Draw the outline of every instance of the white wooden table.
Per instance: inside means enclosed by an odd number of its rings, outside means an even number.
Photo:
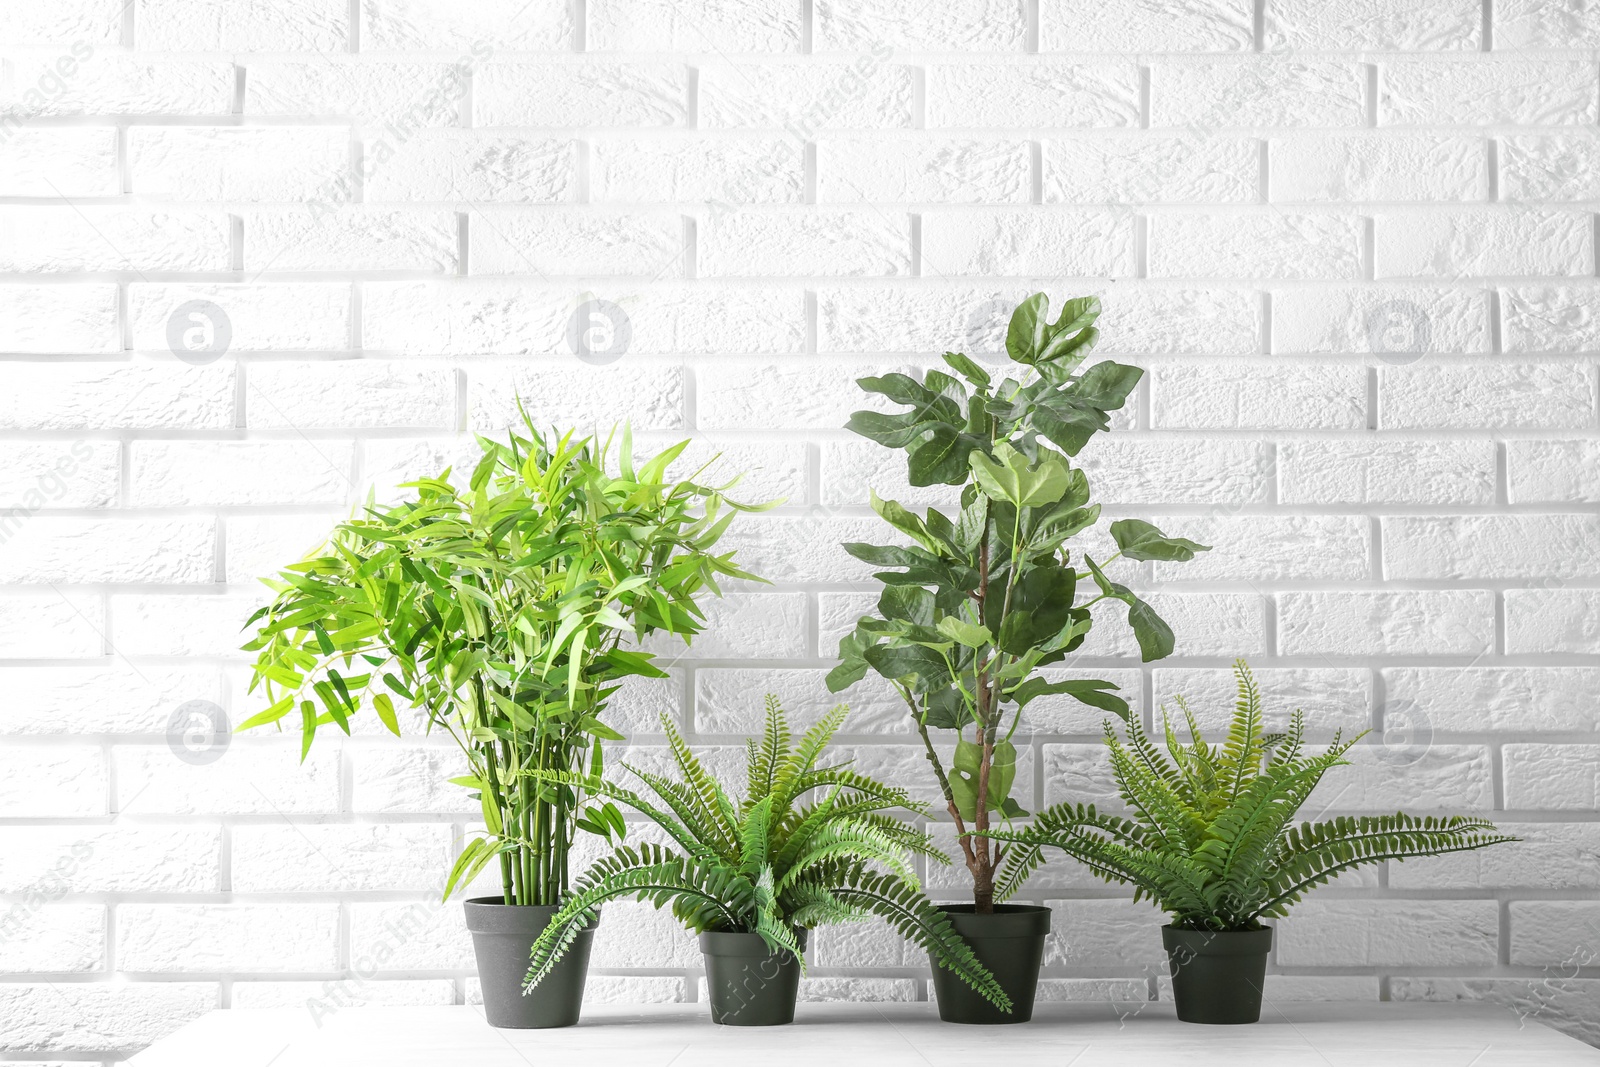
[[[704,1004],[633,1007],[587,1007],[578,1027],[540,1031],[497,1030],[485,1025],[479,1007],[347,1008],[315,1024],[304,1009],[215,1011],[201,1018],[131,1060],[136,1067],[573,1067],[1024,1067],[1133,1067],[1137,1065],[1244,1067],[1369,1067],[1387,1063],[1408,1067],[1553,1067],[1600,1064],[1600,1051],[1538,1024],[1486,1005],[1389,1003],[1289,1004],[1265,1007],[1261,1024],[1229,1027],[1179,1024],[1167,1004],[1040,1004],[1031,1023],[997,1028],[940,1024],[930,1003],[913,1004],[801,1004],[794,1025],[767,1028],[722,1027],[711,1024]]]

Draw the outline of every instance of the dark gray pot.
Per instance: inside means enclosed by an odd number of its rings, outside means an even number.
[[[1259,1021],[1267,959],[1272,945],[1273,927],[1249,931],[1220,931],[1184,930],[1168,925],[1162,927],[1163,942],[1168,954],[1177,1017],[1181,1021],[1206,1024],[1245,1024]]]
[[[1012,1013],[1003,1012],[957,976],[930,953],[933,985],[941,1021],[968,1024],[999,1024],[1027,1022],[1031,1019],[1045,944],[1051,928],[1051,909],[1037,905],[996,904],[992,914],[977,914],[972,904],[940,905],[956,931],[968,943],[979,962],[988,969],[1013,1003]]]
[[[552,906],[511,906],[496,897],[471,898],[464,903],[467,928],[472,935],[488,1024],[502,1028],[548,1028],[570,1026],[578,1023],[583,998],[594,925],[580,932],[573,945],[544,980],[529,995],[522,995],[522,986],[530,965],[531,946],[559,908]]]
[[[724,931],[707,931],[699,935],[699,943],[705,958],[712,1021],[724,1025],[757,1026],[788,1024],[793,1021],[801,970],[799,959],[786,952],[774,954],[760,936],[753,933]],[[807,943],[807,930],[798,929],[794,932],[803,953]]]

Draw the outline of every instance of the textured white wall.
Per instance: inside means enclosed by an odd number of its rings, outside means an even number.
[[[110,1060],[216,1005],[458,1001],[472,995],[471,957],[456,907],[429,903],[453,840],[470,827],[447,747],[418,739],[324,741],[302,768],[294,745],[261,736],[173,751],[167,724],[209,701],[236,723],[250,712],[236,634],[262,575],[298,555],[365,491],[472,451],[468,432],[505,426],[519,390],[548,422],[631,420],[654,444],[688,432],[755,472],[749,491],[791,503],[738,529],[748,561],[778,584],[713,606],[716,625],[666,685],[635,691],[620,711],[644,741],[663,708],[707,741],[735,741],[770,688],[814,714],[832,647],[872,588],[836,542],[878,536],[865,488],[904,493],[897,457],[840,431],[862,372],[925,365],[945,347],[994,350],[1008,306],[1031,291],[1104,297],[1104,353],[1149,369],[1124,419],[1082,457],[1109,512],[1146,516],[1218,547],[1193,564],[1126,572],[1176,624],[1178,656],[1141,668],[1110,618],[1081,668],[1120,681],[1148,713],[1175,690],[1222,710],[1227,661],[1249,655],[1278,706],[1304,705],[1318,729],[1387,727],[1318,802],[1323,809],[1491,812],[1528,842],[1479,855],[1373,871],[1320,893],[1282,925],[1271,997],[1497,1000],[1600,1039],[1600,746],[1594,745],[1600,672],[1600,439],[1596,405],[1599,9],[1584,0],[367,0],[16,0],[0,12],[0,505],[0,734],[0,1052]],[[1154,912],[1062,868],[1031,895],[1058,908],[1047,997],[1164,997]],[[697,950],[652,911],[610,908],[595,959],[596,996],[692,1000]],[[1060,704],[1036,715],[1021,777],[1034,802],[1106,795],[1094,713]],[[810,996],[919,998],[923,964],[879,932],[818,936]],[[863,684],[848,745],[869,769],[924,782],[895,703]],[[622,354],[574,357],[568,322],[589,298],[631,336]]]

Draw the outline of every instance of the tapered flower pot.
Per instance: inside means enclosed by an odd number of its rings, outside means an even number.
[[[1009,1014],[996,1007],[930,954],[939,1015],[943,1021],[970,1024],[999,1024],[1028,1022],[1031,1018],[1045,943],[1051,928],[1051,909],[1034,905],[996,904],[992,914],[977,914],[973,905],[942,905],[957,933],[969,944],[980,963],[987,968],[1012,1001],[1013,1009]]]
[[[1245,1024],[1259,1021],[1267,958],[1272,946],[1273,930],[1270,926],[1250,931],[1213,931],[1177,929],[1169,925],[1162,927],[1163,942],[1169,958],[1177,1017],[1181,1021],[1206,1024]]]
[[[721,1025],[759,1026],[787,1024],[793,1021],[801,971],[800,961],[788,952],[774,953],[756,933],[725,931],[706,931],[697,938],[705,958],[712,1021]],[[807,944],[807,930],[795,930],[802,953]]]
[[[549,1028],[569,1026],[578,1023],[585,988],[594,924],[581,931],[568,951],[536,988],[526,995],[521,992],[530,964],[531,946],[558,910],[556,906],[506,905],[497,897],[472,898],[465,902],[466,925],[473,938],[487,1021],[498,1028]]]

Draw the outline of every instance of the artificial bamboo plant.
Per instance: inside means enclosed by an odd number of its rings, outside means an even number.
[[[873,510],[911,542],[906,546],[844,545],[854,557],[888,569],[875,574],[884,585],[876,614],[863,616],[840,644],[840,663],[827,678],[836,693],[873,671],[894,684],[906,703],[958,833],[978,914],[992,912],[1006,845],[974,834],[1027,813],[1011,795],[1018,757],[1012,739],[1025,705],[1041,696],[1064,693],[1099,709],[1127,711],[1112,682],[1093,680],[1048,680],[1038,669],[1061,662],[1082,644],[1092,625],[1092,608],[1106,601],[1122,602],[1145,661],[1163,658],[1173,650],[1173,632],[1150,606],[1105,572],[1114,559],[1186,561],[1207,547],[1130,518],[1108,524],[1118,551],[1098,561],[1066,546],[1100,520],[1085,471],[1069,462],[1110,422],[1108,412],[1120,409],[1142,375],[1141,369],[1108,361],[1078,370],[1098,339],[1096,297],[1068,300],[1054,324],[1048,320],[1048,298],[1040,292],[1020,304],[1010,319],[1005,345],[1016,374],[998,381],[963,353],[943,355],[956,376],[932,369],[919,380],[900,373],[858,379],[863,389],[909,409],[902,412],[857,411],[847,424],[852,431],[907,454],[910,484],[963,486],[954,519],[931,507],[923,518],[873,493]],[[958,737],[948,766],[930,736],[930,728],[955,731]]]
[[[241,725],[244,730],[298,716],[305,756],[319,728],[332,723],[348,734],[351,717],[367,707],[398,736],[397,701],[421,711],[428,731],[443,730],[462,748],[470,773],[452,780],[479,799],[487,834],[468,841],[445,882],[445,897],[497,861],[505,905],[557,905],[569,890],[569,854],[578,828],[605,835],[623,821],[610,803],[590,804],[582,786],[535,780],[530,770],[602,773],[602,743],[622,736],[602,721],[607,701],[626,677],[666,677],[638,641],[656,631],[691,639],[704,624],[696,598],[719,593],[718,576],[751,579],[716,545],[736,512],[750,509],[725,497],[728,487],[668,478],[687,441],[637,463],[627,427],[607,438],[543,435],[524,411],[521,424],[503,440],[478,439],[483,454],[463,489],[445,472],[410,483],[416,497],[388,507],[368,502],[364,515],[339,524],[323,547],[266,582],[277,597],[248,620],[255,633],[245,649],[257,653],[250,690],[263,687],[269,707]]]

